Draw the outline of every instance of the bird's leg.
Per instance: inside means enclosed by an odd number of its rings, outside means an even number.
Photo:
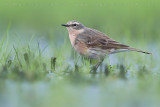
[[[97,68],[100,66],[104,59],[105,58],[101,58],[96,65],[93,66],[90,72],[91,73],[96,73]]]

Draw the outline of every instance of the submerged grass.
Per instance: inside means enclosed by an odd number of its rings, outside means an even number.
[[[48,58],[49,53],[46,53],[44,56],[40,45],[39,41],[38,44],[37,49],[33,47],[32,46],[32,50],[29,45],[30,44],[27,44],[23,47],[18,46],[20,47],[16,48],[13,44],[13,48],[7,49],[11,51],[6,52],[6,51],[0,53],[4,54],[4,56],[1,61],[1,69],[2,67],[0,74],[1,77],[5,77],[3,72],[6,72],[8,76],[10,73],[12,76],[12,72],[21,73],[22,73],[24,77],[22,78],[26,78],[36,80],[39,76],[37,75],[42,75],[39,77],[45,77],[49,72],[53,72],[57,75],[65,75],[65,73],[74,72],[79,73],[85,75],[90,75],[89,70],[90,72],[90,66],[94,65],[93,64],[89,59],[80,56],[74,52],[74,57],[65,57],[65,55],[71,53],[64,48],[66,48],[65,44],[60,47],[63,49],[63,53],[61,49],[54,52],[53,56],[49,57]],[[139,72],[138,76],[145,74],[142,72],[146,72],[147,70],[145,63],[141,65],[143,66],[143,68],[139,67],[137,68],[136,66],[136,71],[133,71],[133,69],[129,67],[131,66],[135,67],[135,66],[139,65],[135,63],[143,62],[143,58],[136,61],[135,60],[137,59],[134,59],[134,55],[132,55],[132,58],[129,58],[128,54],[133,54],[131,53],[127,53],[128,60],[127,62],[123,61],[118,61],[119,64],[110,64],[116,62],[110,62],[109,57],[106,58],[107,62],[105,60],[101,67],[99,67],[98,71],[93,74],[108,76],[112,74],[116,74],[116,78],[117,77],[125,79],[127,74],[127,72]],[[148,58],[144,60],[149,60],[152,56],[143,55],[143,57],[144,57]],[[117,59],[121,57],[122,56],[118,57],[115,54],[114,58],[115,56]],[[134,63],[129,61],[132,60],[136,62]],[[151,62],[155,64],[157,63],[155,62]],[[15,76],[19,77],[19,74]],[[139,55],[135,58],[140,57]],[[50,49],[53,47],[49,47]],[[119,63],[119,62],[123,62],[121,63]],[[122,52],[121,55],[123,54]],[[106,64],[108,65],[103,65]]]

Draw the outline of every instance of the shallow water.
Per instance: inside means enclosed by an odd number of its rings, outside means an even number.
[[[84,77],[79,75],[75,76],[74,78],[69,76],[70,77],[64,78],[54,77],[51,79],[32,82],[26,81],[5,80],[1,80],[0,93],[0,106],[3,107],[28,107],[32,106],[36,107],[37,106],[41,107],[46,106],[66,106],[73,107],[77,106],[79,107],[83,106],[94,107],[100,106],[104,107],[109,106],[128,107],[155,107],[159,105],[159,101],[160,99],[159,94],[160,94],[159,90],[160,86],[155,78],[150,75],[151,76],[147,76],[151,79],[144,78],[140,80],[135,79],[133,78],[127,79],[123,79],[112,76],[107,77],[101,76],[96,77],[90,74],[90,75]]]

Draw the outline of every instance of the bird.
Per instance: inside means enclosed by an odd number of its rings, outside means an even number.
[[[94,59],[98,60],[98,62],[91,70],[91,71],[96,70],[103,61],[104,60],[106,55],[114,54],[119,52],[134,51],[143,53],[148,54],[152,54],[152,53],[144,51],[139,49],[133,48],[129,46],[116,41],[112,39],[107,35],[103,33],[102,32],[92,28],[88,28],[78,21],[72,20],[74,21],[70,21],[66,23],[68,24],[62,24],[62,26],[66,27],[68,31],[69,35],[69,37],[72,47],[81,55],[86,56],[90,59]]]

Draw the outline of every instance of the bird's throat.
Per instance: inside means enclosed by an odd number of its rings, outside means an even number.
[[[76,35],[72,34],[69,34],[69,37],[72,47],[74,47],[75,39],[76,39]]]
[[[73,48],[74,46],[76,37],[85,30],[81,29],[83,30],[76,30],[68,29],[69,34],[69,38]]]

